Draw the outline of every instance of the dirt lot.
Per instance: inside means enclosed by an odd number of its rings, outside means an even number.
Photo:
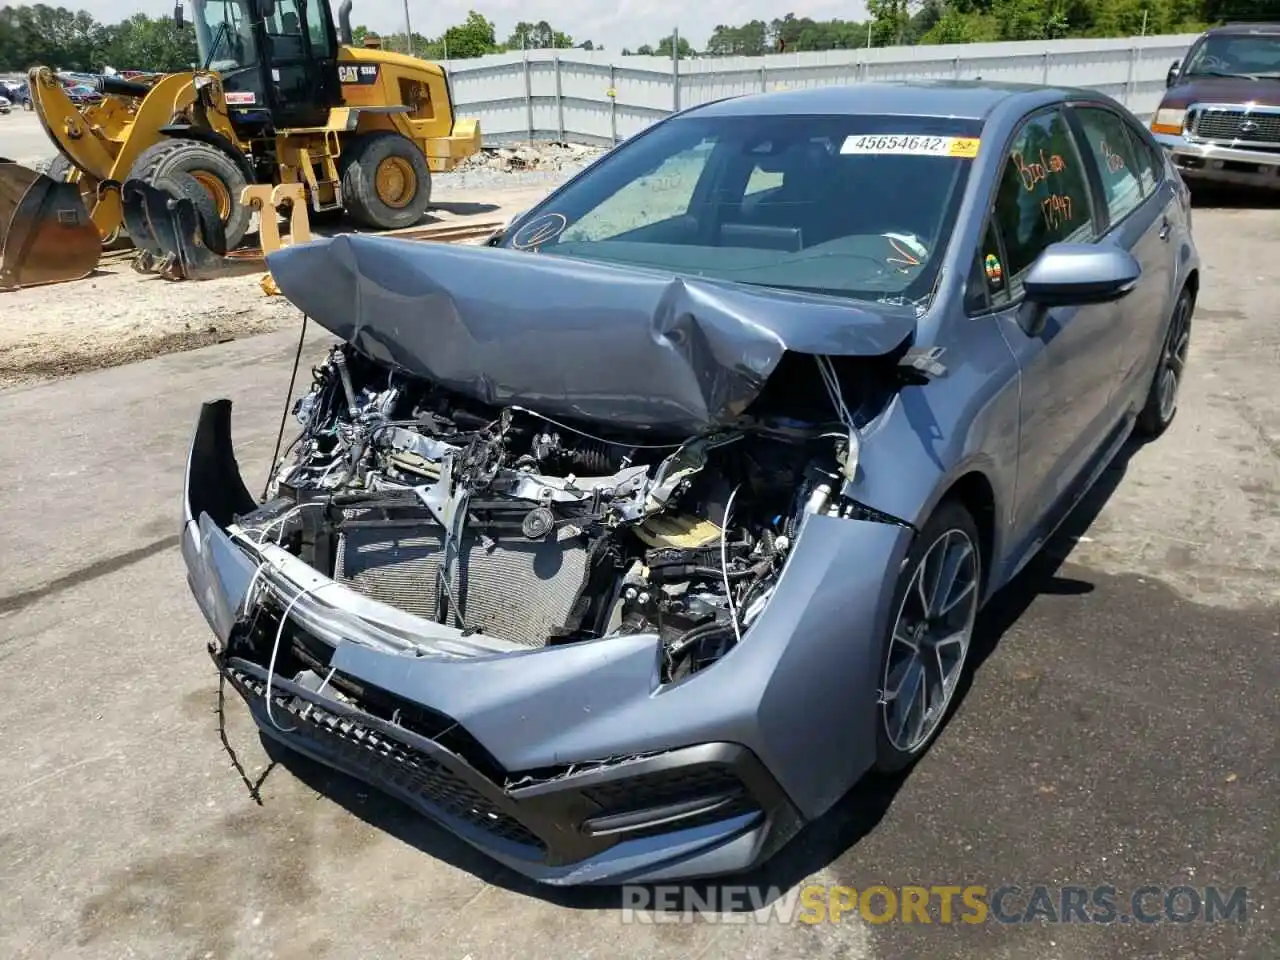
[[[55,309],[68,329],[86,337],[105,308],[122,338],[139,315],[167,334],[219,303],[230,321],[277,332],[0,392],[5,510],[0,510],[0,719],[5,821],[0,828],[0,956],[19,958],[445,958],[449,960],[560,957],[1067,960],[1197,957],[1272,960],[1280,953],[1280,843],[1275,812],[1280,780],[1280,315],[1274,300],[1280,273],[1278,212],[1213,200],[1196,211],[1196,234],[1206,266],[1180,414],[1160,442],[1126,451],[1040,560],[997,599],[979,625],[972,684],[936,747],[906,779],[857,788],[749,882],[761,889],[816,883],[852,885],[1043,884],[1249,887],[1246,923],[867,925],[848,913],[838,924],[784,925],[741,914],[720,923],[625,923],[613,891],[549,892],[519,880],[374,792],[299,759],[272,760],[236,699],[225,710],[228,752],[219,737],[217,686],[204,648],[208,631],[186,589],[175,529],[188,438],[201,399],[232,398],[237,452],[250,487],[262,483],[297,340],[297,314],[244,279],[218,287],[113,276],[28,297],[22,310],[1,303],[4,330],[27,330]],[[838,730],[830,743],[795,745],[798,750],[840,749]],[[101,290],[136,298],[108,306]]]

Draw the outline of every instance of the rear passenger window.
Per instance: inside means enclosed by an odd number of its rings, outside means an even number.
[[[1134,145],[1137,167],[1137,174],[1142,187],[1144,197],[1152,195],[1158,187],[1161,181],[1161,174],[1164,164],[1163,155],[1158,147],[1153,151],[1141,134],[1135,132],[1130,126],[1130,135]]]
[[[1020,293],[1021,277],[1046,247],[1055,242],[1089,242],[1096,239],[1085,172],[1073,138],[1062,114],[1056,111],[1031,118],[1014,138],[995,201],[995,218],[1003,238],[1007,263],[1001,264],[1003,281],[1014,298]]]
[[[1094,108],[1079,108],[1076,112],[1082,127],[1086,149],[1092,154],[1100,174],[1111,223],[1117,224],[1142,203],[1144,193],[1140,178],[1139,153],[1124,121],[1111,111]]]

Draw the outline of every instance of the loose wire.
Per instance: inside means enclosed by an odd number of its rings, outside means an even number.
[[[305,340],[308,318],[304,312],[287,395],[283,408],[277,437],[261,499],[266,500],[272,477],[274,476],[283,440],[283,436],[296,383],[296,379]]]
[[[734,500],[740,488],[740,484],[733,489],[727,501],[722,524],[720,542],[720,554],[723,579],[731,619],[737,643],[741,643],[741,630],[737,617],[729,575],[727,548],[727,536],[730,515]]]

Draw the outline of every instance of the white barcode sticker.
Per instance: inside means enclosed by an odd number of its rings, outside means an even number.
[[[980,139],[948,136],[879,134],[848,136],[841,146],[841,154],[873,154],[936,156],[966,158],[976,157],[980,143]]]

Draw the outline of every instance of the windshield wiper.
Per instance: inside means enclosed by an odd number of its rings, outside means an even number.
[[[1208,70],[1199,70],[1186,74],[1187,77],[1193,77],[1206,76],[1254,80],[1259,79],[1265,75],[1259,75],[1226,71],[1210,69]]]

